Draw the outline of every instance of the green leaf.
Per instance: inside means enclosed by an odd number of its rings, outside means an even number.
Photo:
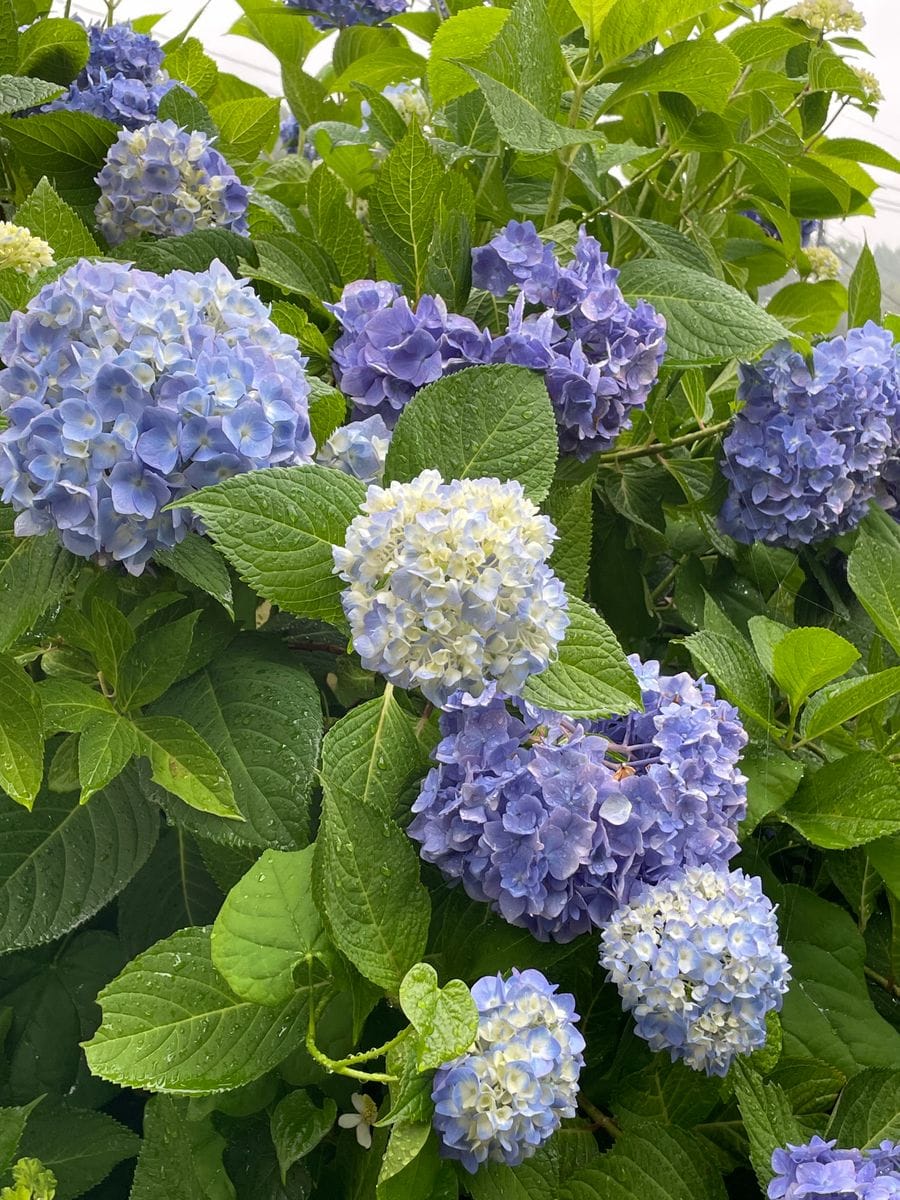
[[[16,1107],[11,1106],[0,1108],[0,1172],[6,1173],[16,1156],[16,1152],[30,1114],[42,1100],[36,1099],[27,1105]],[[2,9],[0,9],[0,20],[2,20]]]
[[[152,708],[155,716],[183,718],[215,752],[231,779],[236,806],[245,821],[238,823],[195,811],[174,799],[164,805],[178,823],[211,837],[294,850],[307,844],[310,837],[310,794],[322,732],[321,701],[311,677],[300,664],[288,661],[280,643],[258,635],[247,635],[238,639],[200,671],[175,686]]]
[[[813,692],[847,672],[859,657],[859,652],[852,644],[830,630],[817,627],[791,629],[779,640],[773,651],[772,672],[777,683],[788,698],[793,711],[797,710],[804,700]]]
[[[231,580],[226,566],[207,539],[195,533],[191,533],[172,548],[159,548],[154,553],[154,559],[194,586],[199,588],[219,602],[230,616],[234,616]]]
[[[252,265],[256,260],[251,242],[228,229],[207,229],[194,231],[180,236],[146,239],[132,239],[116,247],[114,252],[118,258],[132,262],[139,268],[165,275],[178,268],[196,272],[206,270],[215,259],[220,259],[235,276],[241,274],[240,264],[246,259]]]
[[[805,740],[813,740],[844,724],[868,709],[893,698],[900,693],[900,667],[893,667],[868,676],[852,678],[832,685],[817,692],[805,707],[801,718],[800,731]]]
[[[0,73],[14,72],[18,59],[18,30],[19,20],[12,0],[3,0],[0,4]]]
[[[54,1173],[58,1182],[54,1200],[72,1200],[101,1182],[118,1163],[137,1155],[141,1140],[129,1129],[105,1113],[63,1106],[52,1106],[45,1103],[29,1119],[20,1147],[20,1155],[37,1158]]]
[[[382,1127],[401,1122],[408,1123],[431,1119],[434,1109],[431,1093],[431,1073],[420,1073],[417,1065],[418,1034],[412,1026],[408,1026],[401,1037],[387,1052],[385,1061],[388,1073],[396,1078],[390,1085],[390,1102],[385,1113],[376,1123],[376,1127]]]
[[[429,88],[436,108],[442,107],[450,101],[474,89],[475,84],[459,64],[459,60],[476,61],[481,57],[495,39],[510,15],[508,9],[475,7],[457,12],[441,23],[432,42],[427,68]]]
[[[612,630],[596,611],[580,599],[570,596],[568,601],[569,625],[558,652],[558,659],[541,673],[529,677],[521,694],[532,704],[566,713],[574,717],[599,717],[639,710],[641,706],[641,692],[635,676]]]
[[[91,602],[87,641],[84,647],[92,652],[97,664],[108,683],[117,689],[121,665],[126,655],[136,640],[135,632],[123,613],[98,595]]]
[[[747,788],[748,800],[747,815],[742,825],[742,831],[750,833],[766,816],[783,808],[795,793],[804,773],[803,764],[785,754],[772,744],[767,743],[763,746],[752,744],[744,751],[740,761],[740,769],[748,778]]]
[[[46,737],[61,731],[80,732],[96,716],[113,716],[114,712],[111,702],[97,690],[80,681],[63,678],[49,678],[41,681],[37,686],[41,704],[44,730]]]
[[[824,765],[818,770],[808,775],[782,815],[813,844],[832,849],[847,849],[900,831],[900,808],[896,802],[900,790],[900,769],[875,751],[862,750]]]
[[[216,544],[246,582],[260,594],[288,611],[344,624],[339,595],[344,585],[333,573],[333,545],[343,545],[346,529],[364,500],[365,489],[358,481],[338,471],[316,466],[264,469],[233,478],[190,496],[190,508],[201,517]]]
[[[309,380],[313,386],[309,399],[309,415],[311,432],[317,448],[321,448],[333,432],[346,422],[347,402],[343,394],[335,388],[328,386],[321,381]]]
[[[25,174],[36,184],[45,176],[70,204],[93,207],[99,193],[94,180],[118,131],[113,123],[82,112],[62,110],[3,120],[1,133],[10,143]]]
[[[384,482],[411,480],[427,467],[436,468],[445,481],[493,476],[502,480],[518,479],[529,497],[537,504],[548,494],[558,453],[555,421],[547,390],[540,376],[522,367],[500,365],[470,367],[422,388],[404,408],[397,423],[388,452]]]
[[[219,130],[220,138],[218,147],[230,163],[253,163],[261,151],[272,149],[278,133],[280,102],[277,98],[262,97],[236,100],[217,105],[211,111],[211,116]]]
[[[16,222],[27,227],[33,235],[43,238],[50,244],[57,259],[101,255],[101,250],[87,227],[75,211],[58,196],[46,177],[43,177],[16,212]]]
[[[133,785],[119,778],[97,794],[88,806],[79,805],[77,796],[60,796],[44,793],[31,815],[5,799],[0,801],[0,953],[53,941],[90,918],[122,890],[149,855],[158,837],[159,818]]]
[[[831,334],[847,310],[848,300],[846,286],[835,280],[821,280],[814,283],[802,282],[789,284],[778,291],[767,304],[767,311],[787,325],[799,335]]]
[[[787,1096],[779,1085],[764,1081],[759,1074],[737,1057],[730,1072],[743,1123],[750,1142],[750,1158],[761,1187],[765,1192],[772,1177],[772,1152],[788,1143],[799,1144],[803,1141],[800,1127],[793,1116]]]
[[[81,23],[61,18],[45,18],[30,25],[19,33],[19,57],[17,70],[20,75],[34,76],[56,84],[66,85],[71,82],[88,61],[89,47],[86,29]]]
[[[430,1200],[436,1194],[442,1194],[434,1187],[442,1166],[437,1149],[437,1138],[432,1135],[430,1120],[414,1123],[397,1122],[393,1127],[380,1169],[376,1189],[377,1200]]]
[[[568,1123],[560,1132],[541,1145],[533,1156],[514,1169],[491,1161],[483,1164],[475,1175],[466,1178],[466,1186],[474,1200],[551,1200],[560,1200],[570,1194],[565,1190],[570,1181],[588,1173],[592,1165],[601,1162],[594,1134]],[[585,1192],[585,1196],[595,1200],[593,1192]]]
[[[684,640],[699,670],[709,673],[724,696],[764,727],[771,727],[772,718],[772,703],[768,682],[759,664],[744,641],[708,630],[702,630]]]
[[[447,179],[443,194],[439,197],[437,215],[427,258],[424,285],[429,294],[441,295],[452,312],[464,309],[469,297],[471,286],[471,245],[474,214],[474,199],[470,187],[460,175],[450,174]],[[451,190],[457,193],[455,197],[450,197]]]
[[[0,650],[5,649],[30,628],[47,609],[57,603],[78,569],[78,559],[60,546],[55,534],[17,538],[11,530],[0,532]]]
[[[171,686],[183,671],[193,638],[195,626],[200,615],[199,610],[177,620],[149,631],[127,650],[121,662],[116,693],[117,706],[124,711],[140,708],[156,699]]]
[[[883,1140],[900,1141],[900,1071],[874,1068],[860,1072],[848,1081],[841,1094],[825,1135],[829,1138],[837,1138],[840,1147],[856,1147],[863,1150],[876,1148]]]
[[[395,145],[383,163],[376,183],[369,196],[369,220],[374,238],[394,274],[411,297],[418,297],[424,289],[428,251],[432,238],[444,169],[436,153],[413,123],[404,138]]]
[[[43,774],[44,737],[39,694],[32,680],[12,658],[6,655],[0,655],[0,787],[17,803],[30,810],[40,787]]]
[[[312,899],[311,874],[313,847],[301,851],[286,853],[267,849],[238,884],[231,889],[213,926],[211,943],[213,964],[237,996],[261,1005],[282,1005],[296,993],[295,972],[300,964],[312,964],[316,959],[327,965],[330,958],[328,940]]]
[[[64,89],[57,84],[38,79],[7,74],[0,74],[0,114],[5,115],[13,113],[43,104],[59,96]]]
[[[582,144],[605,144],[606,137],[600,130],[577,128],[560,124],[546,116],[526,98],[501,82],[473,66],[460,64],[479,86],[485,98],[492,118],[503,141],[515,150],[532,154],[543,154]]]
[[[209,137],[217,137],[219,131],[206,105],[184,86],[173,86],[165,93],[158,107],[158,117],[159,121],[174,120],[180,127],[193,131],[201,131]]]
[[[395,815],[407,810],[414,791],[429,766],[428,757],[417,738],[414,719],[397,703],[391,686],[380,695],[353,708],[336,722],[326,734],[322,749],[321,777],[324,785],[333,793],[339,793],[348,805],[357,799],[386,815]]]
[[[877,540],[864,528],[860,533],[848,563],[848,582],[875,625],[896,651],[900,654],[900,546],[893,546],[882,540]]]
[[[849,282],[848,292],[849,296],[848,321],[851,328],[864,325],[868,319],[880,324],[882,292],[880,278],[874,255],[865,243],[860,252]]]
[[[369,255],[362,224],[348,206],[346,189],[333,172],[323,163],[318,163],[307,182],[307,206],[317,239],[333,260],[344,283],[366,277],[369,271]]]
[[[140,752],[149,760],[153,780],[192,807],[220,816],[242,819],[235,803],[232,785],[225,768],[216,753],[186,721],[171,716],[145,716],[136,719],[133,724],[138,736]]]
[[[349,802],[341,792],[324,790],[322,817],[314,858],[314,886],[316,901],[335,944],[368,980],[396,993],[407,970],[423,957],[431,908],[428,893],[419,880],[419,858],[409,839],[391,819],[366,803]]]
[[[752,643],[760,662],[769,676],[774,677],[774,665],[775,649],[789,631],[789,627],[762,615],[750,617],[747,623]],[[709,611],[706,612],[706,622],[713,631],[732,636],[734,631],[726,627],[719,629],[709,619]],[[711,602],[707,600],[707,611]]]
[[[659,221],[636,217],[626,214],[614,213],[614,218],[634,230],[650,250],[655,258],[673,261],[707,274],[713,274],[713,268],[709,257],[694,241],[671,226]],[[647,152],[644,147],[637,147],[641,155]]]
[[[625,263],[621,270],[619,284],[627,299],[633,303],[640,299],[648,300],[666,317],[668,350],[666,361],[668,367],[685,367],[722,362],[734,357],[750,359],[774,342],[788,336],[784,327],[744,293],[717,279],[678,263],[641,259]]]
[[[317,1145],[333,1126],[337,1115],[337,1106],[332,1099],[326,1097],[320,1109],[304,1090],[289,1092],[277,1105],[271,1115],[271,1134],[278,1158],[283,1183],[291,1166],[309,1153]]]
[[[133,960],[98,996],[104,1020],[84,1049],[92,1073],[121,1085],[184,1095],[201,1095],[238,1087],[265,1074],[302,1043],[305,1035],[306,993],[300,993],[280,1007],[259,1006],[236,998],[213,966],[210,954],[210,932],[208,928],[181,929]]]
[[[171,77],[184,83],[203,101],[215,88],[218,75],[218,66],[204,51],[201,43],[197,38],[187,37],[180,45],[165,56],[164,67]]]
[[[138,744],[134,729],[128,721],[116,715],[97,714],[89,719],[83,726],[78,742],[78,769],[81,791],[79,802],[83,804],[120,774],[137,750]]]
[[[864,981],[865,945],[850,914],[803,888],[791,885],[784,887],[779,912],[783,946],[792,967],[793,978],[782,1011],[785,1054],[791,1057],[811,1057],[822,1061],[851,1076],[868,1066],[900,1068],[900,1034],[876,1012]]]
[[[726,1194],[720,1174],[698,1142],[685,1131],[645,1122],[628,1129],[616,1141],[612,1150],[598,1159],[596,1163],[581,1169],[564,1181],[559,1200],[725,1200]]]
[[[622,59],[646,43],[650,42],[663,33],[698,17],[717,5],[710,0],[659,0],[650,6],[640,0],[577,0],[573,5],[590,35],[592,31],[606,63]]]
[[[417,1064],[420,1071],[434,1069],[454,1059],[470,1048],[478,1032],[479,1014],[468,987],[460,980],[451,980],[442,989],[439,985],[437,972],[428,963],[419,963],[410,968],[401,983],[399,994],[401,1007],[418,1033]]]
[[[628,97],[641,94],[657,94],[661,92],[676,92],[686,96],[698,106],[716,112],[721,112],[726,108],[741,71],[741,65],[736,55],[723,44],[713,40],[701,39],[676,43],[657,54],[652,54],[641,62],[630,66],[624,80],[608,103],[618,105]]]
[[[548,563],[565,585],[570,594],[579,598],[583,595],[587,581],[592,541],[592,504],[594,477],[593,471],[586,479],[571,482],[557,477],[553,483],[542,507],[555,525],[558,537]]]
[[[223,1156],[227,1141],[216,1131],[211,1115],[193,1120],[188,1101],[165,1095],[150,1096],[144,1109],[143,1140],[129,1200],[219,1200],[235,1200],[235,1190],[224,1169]]]

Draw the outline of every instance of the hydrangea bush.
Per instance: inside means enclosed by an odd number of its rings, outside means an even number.
[[[863,66],[866,0],[421,2],[248,0],[231,32],[275,56],[284,95],[269,95],[212,58],[185,15],[90,25],[35,0],[3,6],[0,253],[0,1195],[15,1200],[687,1200],[896,1200],[900,1195],[900,456],[900,317],[885,310],[875,258],[865,246],[847,270],[834,252],[837,221],[878,208],[872,167],[897,167],[878,139],[879,82]],[[876,120],[872,143],[841,135],[844,108]]]

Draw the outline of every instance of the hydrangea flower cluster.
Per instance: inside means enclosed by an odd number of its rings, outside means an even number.
[[[10,222],[0,221],[0,270],[9,269],[32,277],[42,268],[50,266],[55,262],[52,249],[46,241],[34,235],[26,228]]]
[[[0,1200],[53,1200],[56,1195],[57,1181],[54,1173],[36,1158],[20,1158],[11,1168],[13,1184],[0,1190]]]
[[[354,25],[378,25],[389,17],[406,11],[409,0],[284,0],[289,7],[300,8],[309,14],[312,22],[319,29],[343,28]]]
[[[310,462],[313,449],[307,406],[308,383],[295,339],[278,331],[255,293],[217,261],[201,274],[177,270],[164,277],[116,263],[81,260],[32,298],[26,311],[13,313],[0,348],[6,368],[0,372],[0,407],[10,426],[0,434],[0,484],[3,499],[18,511],[14,532],[22,536],[58,529],[65,547],[77,554],[121,561],[131,573],[139,574],[157,546],[173,546],[192,528],[185,510],[161,511],[171,501],[230,476],[264,466]]]
[[[171,120],[148,124],[134,131],[122,130],[107,153],[105,164],[96,178],[102,192],[95,208],[98,226],[111,247],[144,233],[159,236],[186,234],[194,230],[225,228],[242,235],[248,232],[246,216],[250,194],[231,167],[203,131],[186,131]]]
[[[618,286],[618,271],[608,265],[607,256],[596,240],[581,229],[573,260],[565,267],[540,238],[532,222],[512,222],[488,244],[473,251],[473,284],[501,297],[513,286],[521,292],[510,313],[507,332],[492,343],[491,361],[511,363],[543,371],[557,420],[561,449],[583,460],[610,447],[623,430],[631,427],[631,413],[644,407],[666,352],[665,319],[645,300],[630,306]],[[526,314],[525,303],[539,306],[543,311]]]
[[[419,388],[461,368],[489,361],[490,335],[479,330],[472,320],[449,312],[440,296],[423,295],[413,307],[395,284],[384,281],[358,280],[346,286],[338,303],[326,306],[336,315],[344,330],[331,349],[335,374],[339,386],[354,401],[353,417],[379,414],[391,429],[405,405]]]
[[[381,484],[391,437],[391,432],[378,414],[364,420],[350,423],[335,430],[320,448],[315,459],[320,465],[340,470],[366,484]]]
[[[809,26],[823,33],[859,31],[865,27],[865,18],[857,9],[851,0],[802,0],[785,12],[785,16],[803,21]]]
[[[344,547],[334,547],[335,572],[350,585],[341,596],[356,648],[366,669],[383,673],[391,682],[403,688],[418,687],[433,704],[441,706],[457,691],[488,701],[497,689],[517,695],[528,676],[547,668],[568,625],[567,600],[562,583],[546,563],[556,536],[553,525],[525,495],[520,482],[483,479],[443,482],[437,470],[426,470],[411,482],[369,487],[361,514],[349,526]]]
[[[878,492],[880,474],[900,447],[900,353],[889,332],[869,321],[863,328],[818,344],[813,350],[811,366],[786,344],[779,345],[754,365],[741,368],[740,396],[745,402],[723,444],[722,470],[731,487],[719,518],[725,531],[741,542],[766,541],[796,547],[852,529],[865,514],[869,500]]]
[[[673,1060],[681,1059],[693,1069],[724,1077],[735,1055],[750,1053],[767,1041],[766,1014],[779,1010],[790,978],[790,965],[780,947],[774,908],[762,890],[760,880],[738,871],[729,872],[706,867],[689,867],[680,878],[650,886],[613,914],[601,934],[600,962],[619,991],[625,1009],[633,1013],[637,1032],[656,1051],[668,1050]]]
[[[837,1149],[835,1140],[826,1141],[815,1135],[808,1143],[776,1149],[772,1156],[772,1168],[775,1176],[769,1184],[767,1194],[770,1200],[898,1200],[900,1196],[900,1144],[885,1140],[877,1147],[861,1151],[857,1149]]]
[[[434,1124],[443,1157],[458,1160],[472,1175],[487,1160],[517,1167],[557,1130],[563,1118],[575,1116],[578,1078],[583,1065],[584,1040],[577,1027],[574,996],[560,993],[538,970],[514,971],[507,981],[500,975],[483,977],[470,989],[480,1015],[476,1041],[466,1053],[439,1068],[434,1077],[432,1094],[435,1105]]]
[[[810,275],[819,280],[838,279],[841,264],[836,252],[825,246],[812,246],[807,248],[806,255],[809,263]]]
[[[770,237],[779,242],[783,240],[780,232],[774,224],[756,210],[743,210],[740,215],[752,221],[758,226]],[[818,219],[801,219],[799,223],[800,227],[800,240],[802,248],[808,247],[814,235],[823,229],[823,222]]]
[[[156,117],[160,101],[173,85],[166,72],[162,70],[163,49],[150,35],[136,33],[128,21],[109,26],[93,25],[88,27],[89,57],[86,65],[63,95],[44,106],[44,111],[55,110],[82,111],[109,120],[126,129],[135,129]]]
[[[746,808],[746,780],[737,763],[747,737],[734,708],[717,697],[713,688],[686,675],[660,676],[658,663],[629,659],[640,680],[645,712],[588,723],[521,703],[513,713],[499,697],[480,709],[452,703],[441,715],[442,739],[434,753],[437,764],[423,782],[408,833],[421,844],[421,857],[437,865],[450,883],[460,881],[471,898],[488,902],[509,922],[526,927],[537,937],[567,941],[604,923],[613,911],[644,885],[678,874],[685,867],[709,863],[724,869],[738,849],[736,830]]]

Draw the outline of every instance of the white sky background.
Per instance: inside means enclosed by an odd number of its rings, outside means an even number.
[[[876,121],[856,111],[843,114],[830,131],[832,136],[855,137],[877,142],[900,159],[900,0],[854,0],[868,22],[861,36],[873,51],[873,58],[855,60],[873,71],[880,81],[885,98]],[[226,34],[241,11],[235,0],[212,0],[193,31],[224,70],[229,71],[277,95],[281,88],[275,60],[265,49],[247,39]],[[878,216],[874,218],[855,218],[841,225],[834,221],[829,225],[861,240],[865,235],[871,244],[900,245],[900,175],[876,170],[872,172],[882,185],[873,197]],[[158,24],[156,32],[164,40],[182,30],[196,6],[179,1]],[[166,0],[122,0],[116,10],[117,19],[126,19],[167,8]],[[102,0],[74,0],[71,9],[89,20],[99,18],[106,12]],[[55,0],[54,8],[61,12],[63,0]]]

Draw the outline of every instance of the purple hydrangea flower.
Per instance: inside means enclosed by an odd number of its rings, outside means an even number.
[[[477,286],[498,296],[503,296],[513,287],[520,288],[526,299],[532,302],[541,301],[543,296],[556,284],[560,270],[552,245],[542,241],[533,223],[529,220],[522,222],[511,220],[503,230],[484,246],[472,250],[473,279]]]
[[[757,878],[708,866],[688,867],[682,876],[647,887],[613,914],[601,932],[600,962],[618,989],[625,1009],[633,1013],[636,1033],[656,1051],[667,1050],[673,1060],[711,1075],[725,1076],[734,1057],[764,1045],[767,1035],[766,1014],[780,1010],[790,977],[790,966],[779,944],[775,911]]]
[[[435,1104],[433,1123],[439,1139],[441,1156],[457,1160],[473,1175],[485,1161],[518,1166],[558,1129],[563,1118],[575,1116],[578,1080],[583,1064],[584,1040],[577,1027],[574,996],[560,993],[538,970],[514,971],[505,982],[501,975],[483,977],[470,989],[480,1016],[475,1042],[467,1052],[436,1070],[431,1093]]]
[[[780,242],[782,238],[781,234],[775,225],[755,210],[743,210],[740,215],[752,221],[757,225],[770,237]],[[810,244],[814,235],[821,232],[823,228],[823,222],[818,219],[800,219],[800,226],[801,246],[805,247]]]
[[[162,68],[164,54],[161,45],[148,35],[136,33],[128,21],[109,26],[93,25],[88,27],[89,61],[64,94],[42,107],[43,111],[58,110],[81,111],[112,121],[119,126],[133,130],[155,118],[161,99],[174,84]]]
[[[740,394],[745,403],[724,443],[722,470],[731,487],[719,519],[725,531],[741,542],[765,541],[796,547],[851,530],[864,517],[870,500],[878,493],[880,475],[900,450],[900,352],[889,332],[869,321],[864,327],[816,345],[811,366],[785,343],[768,352],[757,364],[742,367]]]
[[[836,1148],[835,1140],[826,1141],[814,1135],[808,1143],[776,1149],[772,1156],[772,1169],[775,1174],[768,1187],[768,1200],[887,1200],[896,1200],[900,1195],[900,1143],[885,1141],[878,1147],[865,1150]]]
[[[409,0],[284,0],[289,7],[301,9],[309,14],[313,24],[320,29],[342,28],[358,24],[371,25],[378,25],[389,17],[406,11]]]
[[[0,349],[6,368],[0,372],[0,407],[9,425],[0,435],[0,486],[3,500],[18,510],[14,531],[21,537],[57,529],[65,546],[76,554],[123,562],[130,572],[138,574],[158,546],[173,546],[193,527],[185,510],[161,511],[170,502],[232,475],[266,466],[310,463],[313,447],[306,404],[309,387],[295,339],[280,332],[253,291],[216,261],[202,274],[176,270],[164,277],[120,264],[82,259],[11,316]]]
[[[737,827],[746,810],[746,780],[737,763],[747,737],[734,707],[717,698],[713,687],[686,675],[660,676],[658,662],[643,663],[634,655],[629,660],[640,681],[645,712],[588,723],[522,703],[512,712],[499,697],[480,709],[450,701],[441,716],[442,740],[433,754],[438,764],[424,780],[408,831],[421,845],[422,858],[437,865],[449,882],[461,881],[470,897],[490,903],[508,922],[528,928],[537,938],[567,941],[598,926],[645,884],[671,878],[685,867],[710,863],[723,869],[738,850]]]
[[[362,421],[353,422],[335,430],[317,453],[316,460],[320,465],[340,470],[366,484],[381,484],[391,435],[382,418],[377,414]]]
[[[105,164],[96,179],[102,193],[95,209],[99,229],[112,247],[132,237],[148,234],[155,236],[179,236],[196,230],[223,228],[242,235],[248,232],[246,216],[249,200],[248,190],[204,132],[182,130],[172,120],[148,124],[134,131],[122,130],[106,155]]]

